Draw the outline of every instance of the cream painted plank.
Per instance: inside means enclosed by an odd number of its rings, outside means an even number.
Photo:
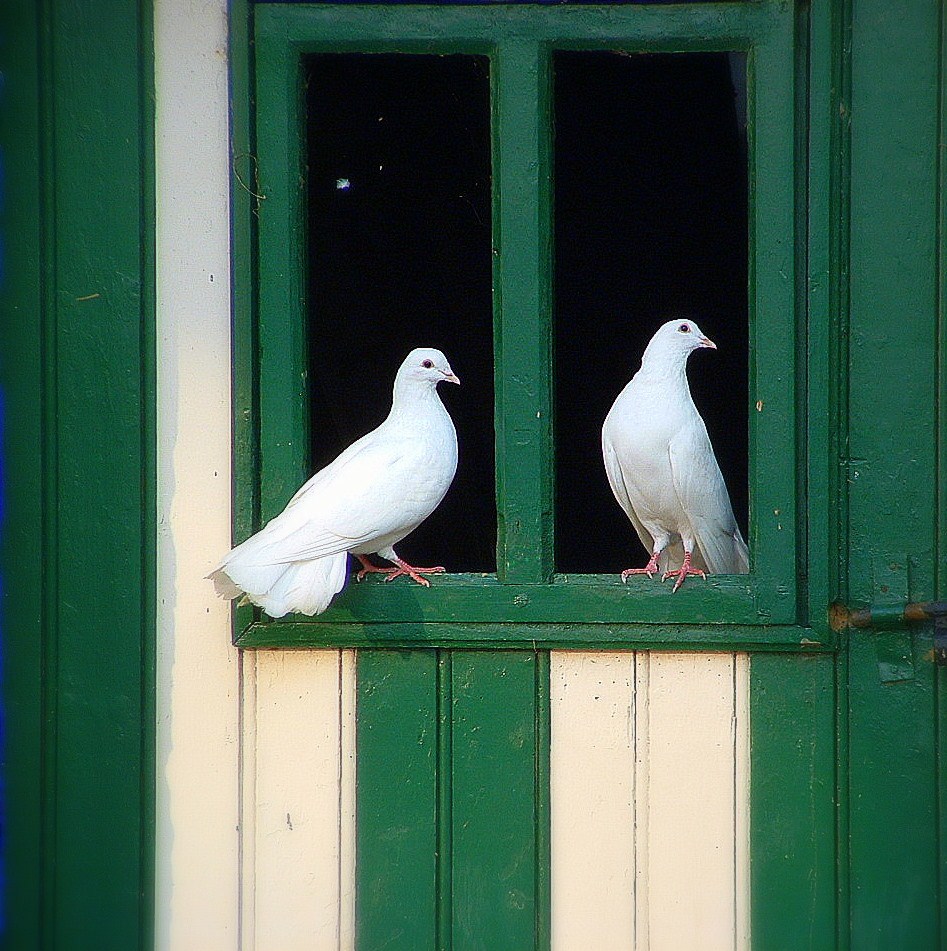
[[[239,931],[237,948],[241,951],[253,951],[255,934],[256,794],[256,770],[257,652],[247,651],[240,655],[242,689],[240,708],[240,731],[241,735],[239,833],[240,837],[239,860]]]
[[[339,947],[340,875],[340,817],[342,657],[339,651],[258,651],[256,695],[255,939],[253,951],[328,951]]]
[[[750,881],[749,867],[750,861],[750,789],[751,775],[749,711],[750,707],[750,655],[743,653],[735,656],[735,690],[733,723],[735,762],[735,839],[734,843],[735,883],[736,951],[749,951],[751,946]]]
[[[356,823],[356,671],[357,655],[354,650],[342,651],[340,700],[341,704],[341,754],[339,846],[340,861],[339,910],[339,951],[355,951],[355,889]]]
[[[735,792],[735,660],[732,655],[652,653],[647,663],[647,702],[638,706],[636,729],[643,751],[639,753],[638,831],[645,848],[639,847],[637,861],[645,870],[638,880],[639,924],[636,951],[679,951],[688,947],[706,951],[733,951],[736,941]]]
[[[551,652],[550,665],[551,753],[552,951],[586,951],[590,949],[631,949],[634,941],[634,653]]]
[[[156,879],[156,948],[172,951],[234,951],[238,941],[239,661],[231,642],[230,606],[217,599],[204,576],[231,544],[231,354],[229,296],[229,189],[226,0],[156,0],[154,7],[155,75],[158,517]]]

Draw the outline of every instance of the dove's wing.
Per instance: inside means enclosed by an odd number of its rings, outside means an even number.
[[[399,485],[398,472],[403,465],[407,448],[404,443],[363,437],[324,469],[315,474],[296,494],[283,512],[271,521],[251,540],[254,550],[243,552],[245,564],[274,565],[319,558],[360,547],[375,539],[406,528],[413,523],[414,515],[401,504],[395,487]]]
[[[709,571],[713,573],[747,573],[749,569],[747,548],[735,519],[724,480],[718,465],[703,421],[696,413],[694,423],[683,427],[669,443],[669,453],[675,490],[685,513],[692,527],[701,553]]]
[[[642,543],[650,554],[653,549],[654,541],[639,519],[630,500],[622,469],[620,460],[609,435],[607,426],[602,432],[602,449],[605,468],[608,480],[613,493],[620,506],[626,514],[634,527]]]

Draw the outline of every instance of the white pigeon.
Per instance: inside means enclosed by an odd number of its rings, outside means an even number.
[[[605,419],[602,432],[603,459],[611,489],[651,555],[647,567],[627,569],[621,573],[623,582],[632,574],[663,572],[662,580],[676,576],[675,592],[689,575],[748,573],[748,550],[734,516],[729,496],[703,421],[693,401],[686,376],[686,364],[690,353],[699,348],[717,348],[692,320],[672,320],[659,327],[643,353],[641,368],[618,396]]]
[[[231,599],[243,594],[274,618],[293,612],[314,616],[324,611],[345,582],[348,552],[356,556],[362,565],[358,580],[368,573],[387,573],[387,581],[405,574],[426,587],[430,584],[422,575],[443,572],[444,567],[418,568],[400,560],[393,547],[433,512],[449,488],[457,468],[458,450],[455,428],[435,389],[440,381],[460,383],[441,351],[420,347],[407,355],[395,378],[391,411],[380,426],[359,439],[327,466],[313,475],[294,495],[283,511],[254,535],[233,549],[209,576],[220,596]],[[362,556],[375,552],[398,567],[379,568]]]

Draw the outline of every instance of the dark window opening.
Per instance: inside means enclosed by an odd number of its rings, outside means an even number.
[[[630,54],[618,51],[570,52],[555,53],[555,299],[556,565],[563,572],[614,572],[646,562],[648,556],[611,493],[601,460],[601,425],[614,399],[640,366],[640,358],[654,331],[668,319],[692,318],[720,349],[698,351],[690,357],[688,372],[693,398],[706,424],[742,530],[746,535],[748,514],[748,200],[745,55],[738,53]]]
[[[416,345],[443,349],[462,386],[440,385],[439,392],[454,421],[459,441],[459,465],[453,485],[436,512],[398,546],[399,555],[418,565],[443,564],[450,571],[494,571],[496,538],[494,429],[489,59],[462,55],[320,54],[307,59],[308,173],[308,306],[311,469],[320,469],[351,442],[383,421],[390,407],[392,378],[404,357]]]

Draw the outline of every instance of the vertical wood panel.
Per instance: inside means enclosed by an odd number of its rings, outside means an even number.
[[[552,806],[552,942],[553,951],[580,951],[587,948],[614,949],[634,947],[634,745],[634,653],[578,653],[552,652],[550,694],[552,729],[550,774]]]
[[[835,947],[835,870],[836,864],[834,778],[835,659],[831,655],[799,656],[755,654],[751,662],[752,849],[753,946],[770,951],[834,951]]]
[[[357,774],[356,697],[357,686],[356,655],[355,650],[343,650],[341,654],[340,680],[341,754],[339,782],[340,813],[339,832],[339,951],[354,951],[355,942],[356,860],[356,778]]]
[[[935,594],[934,557],[936,542],[936,449],[937,287],[937,168],[942,143],[938,127],[941,2],[924,0],[894,6],[881,0],[852,0],[852,35],[849,439],[847,449],[849,507],[848,598],[863,603],[882,596],[873,586],[873,566],[908,556],[911,598],[924,601]],[[895,948],[934,948],[939,943],[938,860],[934,827],[937,815],[934,670],[923,658],[930,645],[929,632],[912,636],[913,669],[897,682],[882,673],[879,653],[905,642],[906,633],[855,634],[849,637],[849,811],[851,947],[860,951]]]
[[[500,948],[524,951],[537,946],[537,917],[543,913],[536,900],[536,799],[537,735],[535,695],[536,655],[523,652],[468,652],[454,652],[453,659],[453,850],[453,951],[495,951]]]
[[[147,264],[153,233],[152,183],[144,163],[154,140],[146,114],[151,102],[149,5],[105,0],[92,11],[80,3],[43,3],[44,45],[51,58],[44,64],[46,139],[48,218],[45,324],[48,344],[44,385],[50,454],[45,461],[47,542],[56,541],[45,553],[49,661],[44,676],[50,732],[46,767],[51,823],[42,846],[47,856],[48,939],[54,944],[126,949],[149,943],[151,924],[151,814],[153,799],[153,715],[149,693],[154,639],[151,564],[155,523],[152,477],[154,434],[149,432],[154,396],[145,379],[153,360],[152,272]],[[149,43],[148,58],[143,61],[143,41]]]
[[[255,929],[254,951],[307,951],[337,947],[340,927],[340,878],[341,674],[341,654],[337,651],[264,652],[257,654],[256,718]]]
[[[647,874],[639,879],[638,905],[644,912],[637,938],[637,949],[666,951],[698,946],[704,951],[732,951],[735,942],[737,861],[746,861],[746,854],[736,855],[735,846],[744,836],[735,837],[735,750],[743,745],[736,736],[747,729],[745,710],[735,709],[735,658],[731,655],[652,653],[641,667],[636,720],[639,771],[637,810],[646,814],[646,832],[639,821],[639,835],[646,835],[646,857],[639,851],[638,864]],[[640,690],[647,678],[647,701]]]
[[[215,597],[212,584],[203,578],[231,543],[231,332],[229,272],[229,189],[226,1],[191,4],[176,0],[159,0],[155,6],[158,328],[159,523],[158,527],[159,593],[158,720],[157,947],[163,951],[200,947],[201,951],[235,951],[239,933],[240,665],[231,641],[230,606]],[[103,228],[100,205],[90,223]],[[109,15],[97,10],[96,25]]]
[[[42,70],[39,56],[40,6],[30,0],[17,0],[0,5],[0,32],[16,39],[3,45],[5,88],[18,90],[0,110],[0,139],[3,143],[3,172],[0,228],[2,232],[4,346],[0,355],[0,435],[5,468],[0,479],[2,583],[2,706],[5,725],[2,738],[3,767],[2,808],[3,837],[2,880],[3,905],[0,914],[3,948],[39,948],[42,868],[40,848],[44,818],[42,755],[44,739],[43,695],[44,585],[50,582],[43,569],[44,534],[42,469],[44,462],[42,367],[42,290],[40,278],[43,203],[41,187],[39,89]]]
[[[434,947],[437,891],[436,785],[437,737],[436,654],[430,650],[365,650],[357,656],[356,928],[357,946],[364,951],[377,948],[387,951],[432,951]]]

